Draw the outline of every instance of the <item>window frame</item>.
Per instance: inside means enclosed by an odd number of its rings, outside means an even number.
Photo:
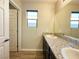
[[[38,26],[38,10],[26,10],[27,17],[26,15],[27,19],[27,27],[30,28],[37,28]],[[37,19],[28,19],[28,12],[37,12]],[[34,27],[29,26],[28,24],[28,20],[36,20],[36,26]]]
[[[79,29],[79,20],[74,20],[70,19],[70,28],[73,29]],[[71,22],[73,21],[77,21],[78,23],[78,28],[72,28],[71,26]],[[73,13],[78,13],[79,15],[79,12],[75,11],[71,12],[71,16],[72,14]],[[72,18],[72,17],[73,16],[69,17]]]

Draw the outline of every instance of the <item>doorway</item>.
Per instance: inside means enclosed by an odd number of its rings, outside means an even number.
[[[9,22],[10,26],[9,27],[10,41],[10,51],[18,51],[18,9],[14,7],[16,6],[13,6],[10,2],[9,5],[9,20],[10,18]]]

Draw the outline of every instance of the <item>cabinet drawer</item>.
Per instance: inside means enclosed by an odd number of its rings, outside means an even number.
[[[3,8],[4,2],[4,0],[0,0],[0,7]]]

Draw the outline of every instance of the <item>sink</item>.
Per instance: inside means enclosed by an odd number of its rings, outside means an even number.
[[[71,47],[66,47],[61,49],[61,53],[64,59],[79,59],[79,50]]]
[[[52,35],[46,35],[47,38],[52,38],[57,39],[59,37]]]

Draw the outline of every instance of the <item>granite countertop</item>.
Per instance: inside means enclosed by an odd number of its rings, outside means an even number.
[[[44,35],[45,39],[50,47],[52,51],[56,57],[58,59],[64,59],[62,55],[61,54],[61,49],[68,46],[69,43],[70,42],[66,40],[61,37],[59,37],[55,35],[47,34],[48,35]]]

